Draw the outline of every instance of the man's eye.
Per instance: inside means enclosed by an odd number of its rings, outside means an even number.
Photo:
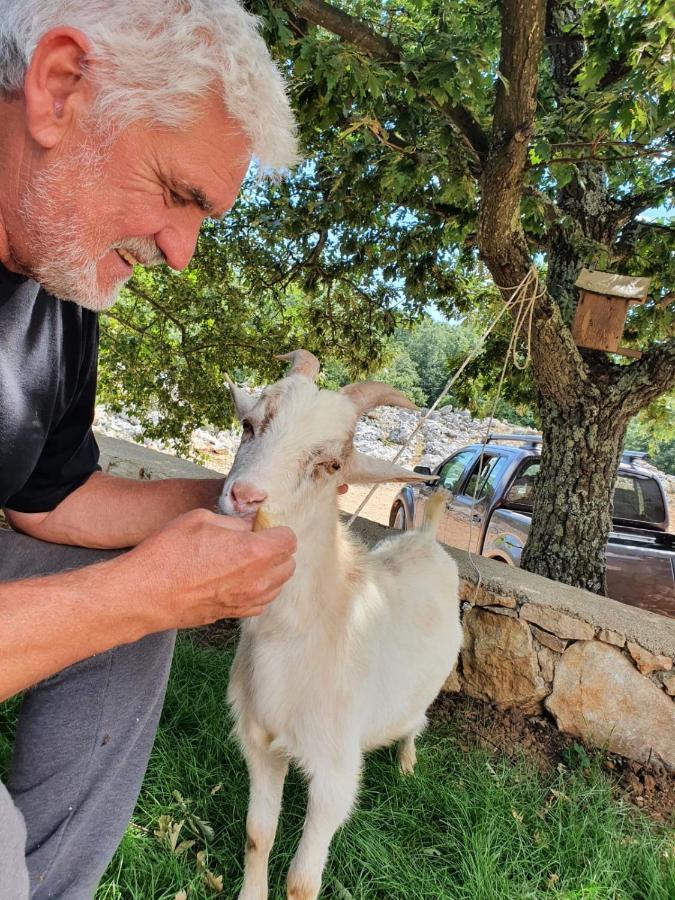
[[[182,196],[176,192],[170,189],[169,194],[170,198],[173,205],[183,206],[187,205],[188,201]]]

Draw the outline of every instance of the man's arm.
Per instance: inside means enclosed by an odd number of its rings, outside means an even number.
[[[6,510],[7,519],[16,530],[48,542],[100,549],[116,549],[134,546],[181,514],[197,508],[214,510],[225,479],[201,479],[181,478],[152,481],[138,481],[95,472],[83,485],[68,496],[50,513],[28,513]]]
[[[179,517],[127,553],[102,563],[53,576],[0,583],[0,701],[79,660],[158,631],[202,625],[222,618],[260,615],[294,571],[295,537],[288,528],[275,528],[250,534],[251,523],[197,509]]]

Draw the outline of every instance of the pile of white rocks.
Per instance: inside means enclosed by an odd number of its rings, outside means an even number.
[[[468,411],[446,406],[432,412],[404,449],[398,461],[404,465],[426,464],[432,469],[453,451],[469,444],[482,442],[490,424],[489,419],[474,419]],[[361,418],[357,426],[354,442],[357,450],[379,458],[393,459],[409,439],[428,410],[412,411],[391,407],[379,407]],[[224,472],[230,467],[239,444],[241,430],[237,427],[225,430],[202,427],[194,430],[191,437],[191,456],[207,462],[212,467]],[[165,442],[145,438],[141,424],[130,415],[109,412],[103,405],[96,408],[95,428],[107,436],[133,441],[163,452],[175,453]],[[667,494],[672,516],[675,508],[675,476],[667,475],[643,462],[647,469],[659,477]],[[494,419],[490,428],[493,432],[508,433],[536,433],[532,430]]]
[[[432,412],[405,448],[399,460],[403,465],[419,462],[432,468],[454,450],[467,444],[482,441],[489,425],[489,419],[473,419],[467,410],[457,410],[448,406]],[[408,441],[427,410],[417,412],[390,407],[381,407],[370,412],[358,422],[354,445],[360,451],[379,458],[392,459]],[[134,441],[157,450],[167,451],[168,447],[160,441],[146,439],[139,421],[126,414],[109,412],[104,406],[97,406],[95,428],[108,436]],[[193,455],[222,456],[224,462],[230,463],[236,452],[241,432],[237,427],[219,431],[205,427],[196,429],[191,435],[191,448]],[[524,430],[496,420],[491,428],[495,431],[522,431]]]

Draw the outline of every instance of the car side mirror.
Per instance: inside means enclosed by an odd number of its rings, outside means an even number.
[[[427,466],[421,466],[419,465],[414,467],[413,472],[417,473],[422,475],[431,476],[431,469]]]
[[[426,476],[431,480],[424,482],[425,486],[431,488],[436,486],[439,482],[439,475],[432,475],[430,467],[426,466],[421,466],[419,465],[414,467],[413,471],[418,474]]]

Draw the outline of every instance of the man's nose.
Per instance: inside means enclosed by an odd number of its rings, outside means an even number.
[[[154,236],[155,242],[166,258],[168,264],[173,270],[181,271],[188,265],[194,253],[202,222],[201,216],[193,221],[186,221],[168,226]]]
[[[251,513],[257,510],[257,509],[267,497],[267,493],[249,482],[243,481],[237,481],[232,485],[231,492],[232,502],[237,513]]]

